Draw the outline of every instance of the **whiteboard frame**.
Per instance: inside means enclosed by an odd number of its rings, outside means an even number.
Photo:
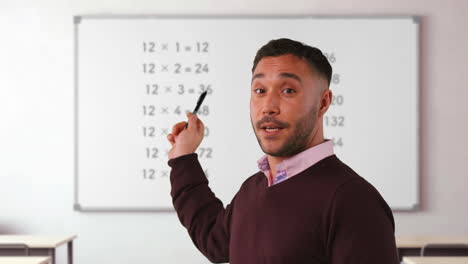
[[[399,208],[390,208],[394,212],[415,212],[421,210],[421,187],[421,135],[421,106],[420,102],[421,78],[421,21],[422,17],[417,15],[309,15],[305,14],[299,15],[201,15],[152,14],[88,14],[73,16],[74,30],[74,132],[74,199],[73,210],[81,212],[144,212],[173,213],[176,211],[171,207],[94,207],[82,206],[79,202],[79,170],[78,161],[79,142],[78,131],[79,125],[78,120],[79,106],[78,97],[79,81],[78,62],[79,25],[83,19],[302,19],[308,18],[325,19],[361,19],[365,18],[376,19],[412,19],[416,27],[417,32],[416,37],[416,48],[417,52],[416,59],[416,114],[417,118],[416,131],[417,135],[416,150],[416,203],[409,207]]]

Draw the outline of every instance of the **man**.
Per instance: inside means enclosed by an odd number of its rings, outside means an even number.
[[[329,89],[332,68],[320,50],[289,39],[278,39],[269,42],[259,50],[255,58],[252,73],[250,108],[252,126],[260,146],[266,155],[258,161],[260,171],[246,180],[229,205],[225,208],[220,200],[215,197],[208,186],[208,182],[194,152],[203,139],[204,124],[196,115],[188,114],[188,129],[185,121],[176,124],[168,138],[172,146],[168,162],[172,169],[170,176],[174,206],[181,222],[187,229],[195,245],[212,262],[228,262],[232,264],[315,263],[350,264],[398,264],[394,233],[394,222],[392,212],[377,190],[336,157],[333,153],[333,143],[323,137],[323,117],[331,103],[332,93]],[[232,170],[241,165],[232,160],[232,167],[224,169]]]

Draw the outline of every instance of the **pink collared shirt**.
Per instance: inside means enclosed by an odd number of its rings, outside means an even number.
[[[318,162],[325,158],[334,154],[333,145],[333,141],[329,140],[325,140],[324,142],[320,144],[305,150],[299,153],[284,160],[279,164],[277,166],[277,171],[275,179],[272,179],[271,170],[268,162],[267,155],[265,155],[257,161],[259,169],[265,174],[268,180],[268,187],[278,183],[286,180],[294,176],[308,168]]]

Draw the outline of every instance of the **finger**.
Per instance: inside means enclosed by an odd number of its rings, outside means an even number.
[[[176,130],[177,132],[177,128],[180,126],[182,126],[180,125],[186,122],[184,121],[177,123],[172,127],[172,133],[173,135]]]
[[[186,124],[188,123],[184,121],[182,122],[180,122],[174,125],[172,129],[172,133],[175,137],[176,136],[184,129]]]
[[[197,132],[198,125],[197,123],[198,119],[197,115],[191,114],[190,112],[190,116],[188,113],[188,130],[192,132]]]
[[[171,146],[174,146],[175,142],[175,139],[173,135],[172,134],[168,134],[167,137],[168,141],[170,142]]]
[[[190,117],[191,116],[194,114],[191,112],[186,112],[186,116],[189,121]],[[188,128],[189,124],[189,123],[187,120],[186,128]]]
[[[189,131],[191,131],[199,135],[203,136],[204,134],[204,125],[202,121],[195,115],[191,115],[190,119],[189,120]],[[191,122],[193,123],[190,123]]]
[[[198,119],[197,122],[197,130],[203,134],[205,129],[204,123],[200,120],[202,119]]]

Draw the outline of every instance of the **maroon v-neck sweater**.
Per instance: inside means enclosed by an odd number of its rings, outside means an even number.
[[[172,167],[170,178],[172,188],[171,193],[175,209],[181,222],[187,229],[192,240],[196,246],[210,261],[218,263],[227,262],[234,264],[313,264],[318,263],[347,264],[397,264],[398,260],[394,234],[394,220],[391,210],[375,188],[338,159],[335,155],[329,156],[293,177],[268,188],[266,176],[261,172],[256,173],[245,181],[226,209],[210,189],[196,154],[190,154],[169,160],[168,164]]]

